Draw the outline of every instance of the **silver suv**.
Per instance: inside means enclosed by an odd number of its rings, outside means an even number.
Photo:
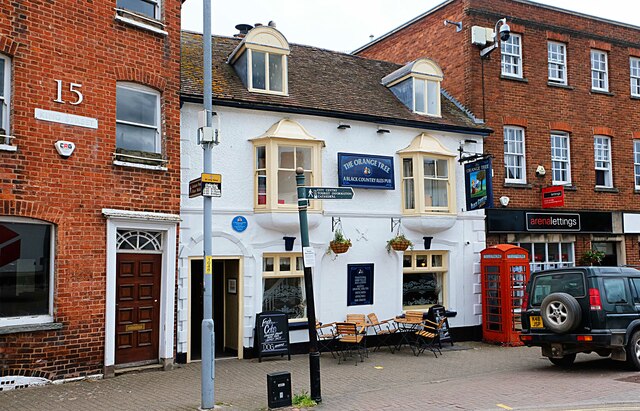
[[[541,347],[543,356],[548,357],[552,363],[561,366],[569,366],[574,362],[577,353],[586,353],[595,352],[603,356],[611,356],[612,360],[625,361],[633,370],[640,370],[640,270],[624,267],[575,267],[536,272],[532,273],[526,289],[522,310],[522,331],[520,338],[525,345]]]

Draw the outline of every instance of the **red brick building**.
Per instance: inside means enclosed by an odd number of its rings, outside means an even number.
[[[177,228],[180,202],[179,101],[180,0],[117,0],[80,2],[71,0],[3,2],[0,23],[0,375],[6,387],[16,383],[16,376],[51,380],[97,374],[112,375],[116,368],[134,364],[170,364],[174,357],[174,314]]]
[[[640,154],[640,28],[524,0],[449,0],[355,51],[357,55],[403,63],[425,56],[434,59],[444,71],[443,87],[495,131],[485,142],[484,151],[493,155],[495,208],[487,210],[487,244],[516,243],[532,251],[532,269],[580,263],[585,251],[592,248],[605,252],[604,264],[639,264]],[[491,33],[504,27],[498,20],[505,18],[512,35],[482,59],[480,50],[493,45]],[[542,188],[564,189],[564,204],[543,209]]]

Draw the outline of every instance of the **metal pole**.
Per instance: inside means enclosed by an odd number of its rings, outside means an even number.
[[[305,264],[304,269],[305,290],[307,303],[307,311],[309,338],[309,357],[310,379],[310,394],[312,399],[320,404],[321,400],[320,354],[318,350],[316,328],[316,321],[312,274],[312,269]],[[304,254],[305,248],[309,247],[309,242],[307,212],[308,202],[304,188],[305,182],[304,170],[299,166],[296,170],[296,176],[299,216],[301,235],[301,242]]]
[[[213,284],[212,277],[213,273],[212,252],[212,198],[208,196],[203,196],[203,226],[204,248],[203,271],[204,283],[203,302],[204,308],[202,326],[202,342],[201,353],[202,357],[201,372],[201,409],[211,409],[215,407],[214,396],[215,363],[215,337],[213,315],[213,295],[212,288]],[[206,127],[212,127],[212,68],[211,45],[211,0],[203,0],[203,54],[204,76],[203,104],[206,115]],[[213,143],[203,142],[203,173],[212,173],[212,149]]]

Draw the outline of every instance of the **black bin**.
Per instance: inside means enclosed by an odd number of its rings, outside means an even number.
[[[291,376],[290,372],[276,372],[267,374],[268,405],[269,408],[278,408],[292,405]]]

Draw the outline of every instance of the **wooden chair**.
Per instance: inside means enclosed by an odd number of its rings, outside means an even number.
[[[316,322],[316,327],[318,347],[319,352],[323,352],[323,349],[330,352],[333,358],[337,358],[335,356],[336,335],[335,332],[334,323],[323,324],[319,322]]]
[[[438,332],[436,328],[431,326],[426,323],[420,324],[418,329],[415,333],[417,338],[416,337],[415,347],[412,345],[412,349],[415,355],[418,356],[427,349],[433,352],[434,356],[437,358],[436,351],[441,354],[441,352],[436,343],[438,339]],[[424,320],[430,323],[432,321]]]
[[[376,347],[374,351],[378,350],[382,345],[386,345],[390,349],[391,353],[394,353],[394,346],[395,346],[392,342],[394,335],[398,332],[398,328],[394,325],[393,319],[389,319],[381,321],[379,321],[377,316],[375,313],[371,313],[367,315],[369,322],[369,327],[373,329],[376,335],[377,339],[377,343]]]
[[[343,357],[345,359],[347,354],[352,355],[354,349],[356,350],[362,363],[364,359],[365,348],[364,343],[365,339],[363,334],[359,332],[356,324],[352,322],[335,322],[336,337],[338,344],[338,351],[339,365]],[[355,364],[357,367],[357,357]]]
[[[345,323],[346,322],[350,322],[356,324],[358,332],[358,333],[367,335],[366,334],[368,325],[364,314],[347,314]]]

